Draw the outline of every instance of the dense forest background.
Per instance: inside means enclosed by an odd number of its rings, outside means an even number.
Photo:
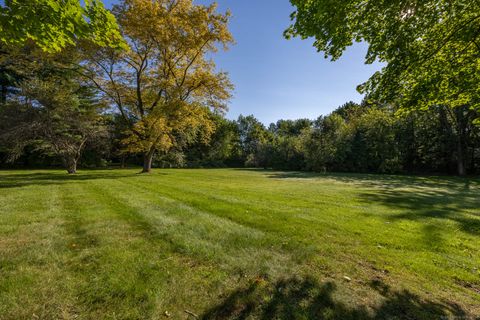
[[[466,108],[451,109],[440,105],[426,110],[398,114],[392,105],[379,105],[365,101],[360,104],[349,101],[330,114],[316,119],[279,120],[267,127],[252,115],[239,117],[236,121],[227,119],[221,114],[210,112],[209,117],[215,124],[214,133],[207,139],[202,138],[203,131],[198,128],[192,132],[178,131],[173,133],[175,144],[170,150],[154,154],[153,166],[163,168],[186,168],[235,167],[270,168],[284,170],[302,170],[320,172],[333,171],[342,172],[458,174],[480,174],[480,128],[472,123],[480,114]],[[85,168],[142,166],[142,155],[123,151],[122,144],[125,126],[120,115],[103,110],[99,124],[102,128],[94,139],[87,141],[79,160],[79,166]],[[11,150],[4,144],[0,150],[0,167],[5,168],[42,168],[63,166],[62,158],[53,151],[45,152],[40,140],[27,144],[15,161],[8,161]],[[16,91],[15,87],[8,86],[8,91]]]

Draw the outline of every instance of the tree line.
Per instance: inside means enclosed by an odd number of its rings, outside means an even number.
[[[206,168],[237,167],[323,172],[403,173],[454,174],[480,174],[480,127],[473,124],[472,120],[478,118],[479,114],[466,108],[453,110],[440,106],[399,116],[393,107],[364,102],[360,104],[349,102],[341,106],[330,114],[316,119],[281,120],[266,126],[252,115],[239,117],[236,121],[227,119],[222,115],[211,112],[206,113],[207,122],[214,127],[213,131],[201,129],[190,131],[178,129],[171,133],[175,143],[169,148],[155,153],[152,158],[152,166],[162,168]],[[82,149],[81,154],[75,153],[76,160],[83,167],[91,168],[113,166],[122,167],[143,165],[142,153],[126,151],[122,142],[125,138],[125,125],[121,116],[115,113],[104,112],[100,114],[91,113],[92,121],[85,127],[85,145],[81,145],[84,140],[76,140],[76,150]],[[50,142],[44,141],[30,144],[17,159],[17,166],[44,167],[62,164],[64,149],[59,144],[69,145],[69,135],[57,134]],[[102,110],[94,101],[88,100],[93,110]],[[83,122],[76,121],[77,128],[62,128],[77,131]],[[3,159],[13,151],[3,149]],[[2,167],[16,166],[3,161]],[[35,143],[43,143],[40,149]]]
[[[480,128],[471,122],[480,115],[467,108],[452,110],[443,106],[433,107],[427,110],[413,112],[407,115],[398,116],[393,107],[366,103],[358,104],[350,102],[338,108],[330,114],[316,119],[280,120],[266,127],[253,116],[241,116],[234,121],[216,117],[217,130],[208,144],[194,144],[183,151],[179,149],[160,158],[159,165],[204,167],[217,166],[239,166],[288,170],[303,170],[319,172],[331,171],[377,173],[406,173],[475,174],[480,172]]]

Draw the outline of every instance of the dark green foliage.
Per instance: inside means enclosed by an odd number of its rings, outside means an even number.
[[[207,143],[198,142],[190,145],[185,149],[186,163],[189,167],[227,167],[225,166],[239,167],[243,166],[244,162],[240,140],[239,128],[236,122],[226,119],[219,115],[213,114],[211,116],[215,124],[215,131]]]
[[[370,97],[385,102],[394,103],[404,110],[423,110],[427,108],[442,105],[452,109],[459,107],[466,107],[479,110],[480,97],[478,89],[480,70],[480,42],[480,2],[472,0],[334,0],[290,0],[296,10],[291,16],[293,23],[285,33],[286,37],[315,38],[314,47],[333,60],[338,59],[349,46],[356,42],[364,42],[368,44],[368,52],[365,59],[366,64],[376,61],[384,62],[384,68],[375,74],[364,84],[359,87],[360,91],[368,93]]]
[[[408,114],[398,116],[392,107],[367,104],[346,103],[331,114],[313,121],[301,119],[296,121],[282,120],[270,125],[267,131],[258,121],[251,117],[240,117],[238,125],[243,135],[242,149],[246,166],[294,170],[308,170],[320,172],[330,171],[386,173],[416,173],[473,174],[478,173],[480,144],[479,143],[480,128],[472,124],[474,118],[479,117],[477,113],[465,107],[459,107],[453,110],[444,106],[431,107],[423,111],[415,111]]]
[[[27,147],[32,151],[36,151],[51,158],[60,159],[69,173],[75,173],[81,155],[87,144],[104,144],[104,130],[101,113],[105,106],[96,96],[96,92],[87,86],[83,86],[77,74],[69,67],[71,63],[65,63],[66,55],[48,55],[33,48],[29,49],[5,48],[7,56],[17,58],[11,61],[12,69],[16,70],[21,76],[16,77],[16,81],[10,81],[9,87],[13,87],[0,105],[0,140],[4,146],[9,160],[13,161],[22,155]],[[72,60],[71,55],[68,60]]]
[[[176,147],[165,153],[155,155],[154,165],[158,167],[245,167],[272,168],[286,170],[302,170],[322,172],[421,173],[464,174],[476,174],[480,172],[480,128],[472,124],[472,120],[479,116],[467,107],[452,109],[440,106],[396,116],[395,110],[387,106],[347,103],[328,115],[320,117],[314,121],[305,119],[293,120],[281,120],[267,128],[253,116],[240,116],[238,120],[232,121],[212,113],[211,118],[216,128],[210,139],[203,139],[201,129],[187,136],[181,132],[175,133]],[[137,165],[141,164],[141,159],[134,154],[124,154],[122,142],[126,128],[120,115],[112,115],[109,119],[110,134],[85,149],[85,156],[78,161],[83,167],[103,166],[111,162],[118,163],[123,167],[128,163]],[[59,164],[51,156],[37,155],[34,149],[28,149],[26,154],[19,158],[19,163],[27,166]]]

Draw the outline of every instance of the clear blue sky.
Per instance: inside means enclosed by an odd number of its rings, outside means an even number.
[[[350,48],[339,61],[334,62],[324,59],[323,53],[317,53],[310,40],[285,40],[282,33],[290,24],[289,16],[293,9],[288,0],[217,0],[221,13],[230,8],[233,17],[229,26],[237,43],[226,52],[219,52],[215,58],[218,68],[229,73],[235,88],[234,97],[229,104],[228,118],[235,119],[240,114],[252,114],[266,124],[280,119],[315,118],[323,114],[327,114],[347,101],[361,101],[362,97],[356,90],[356,86],[369,78],[381,66],[364,64],[364,57],[366,53],[366,45],[358,44]],[[211,0],[198,0],[197,3],[211,3]],[[115,4],[116,0],[107,0],[106,5]]]

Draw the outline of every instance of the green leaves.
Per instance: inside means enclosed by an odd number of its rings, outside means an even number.
[[[303,38],[315,37],[314,46],[333,60],[338,59],[347,47],[355,41],[365,41],[370,46],[364,62],[369,63],[376,61],[384,62],[386,66],[381,72],[376,74],[360,87],[361,91],[369,94],[370,98],[385,102],[393,102],[401,108],[428,108],[429,106],[442,104],[453,108],[466,105],[476,108],[480,100],[478,85],[480,78],[479,60],[480,56],[480,2],[468,0],[382,0],[378,1],[368,0],[290,0],[297,10],[292,16],[293,24],[285,33],[286,37],[299,36]]]
[[[5,6],[0,7],[0,42],[21,45],[32,39],[39,47],[48,52],[57,52],[69,45],[73,45],[79,40],[89,40],[101,46],[120,47],[126,47],[120,33],[114,16],[105,8],[101,2],[93,0],[86,0],[84,7],[79,0],[30,0],[24,1],[12,0],[7,2]]]

